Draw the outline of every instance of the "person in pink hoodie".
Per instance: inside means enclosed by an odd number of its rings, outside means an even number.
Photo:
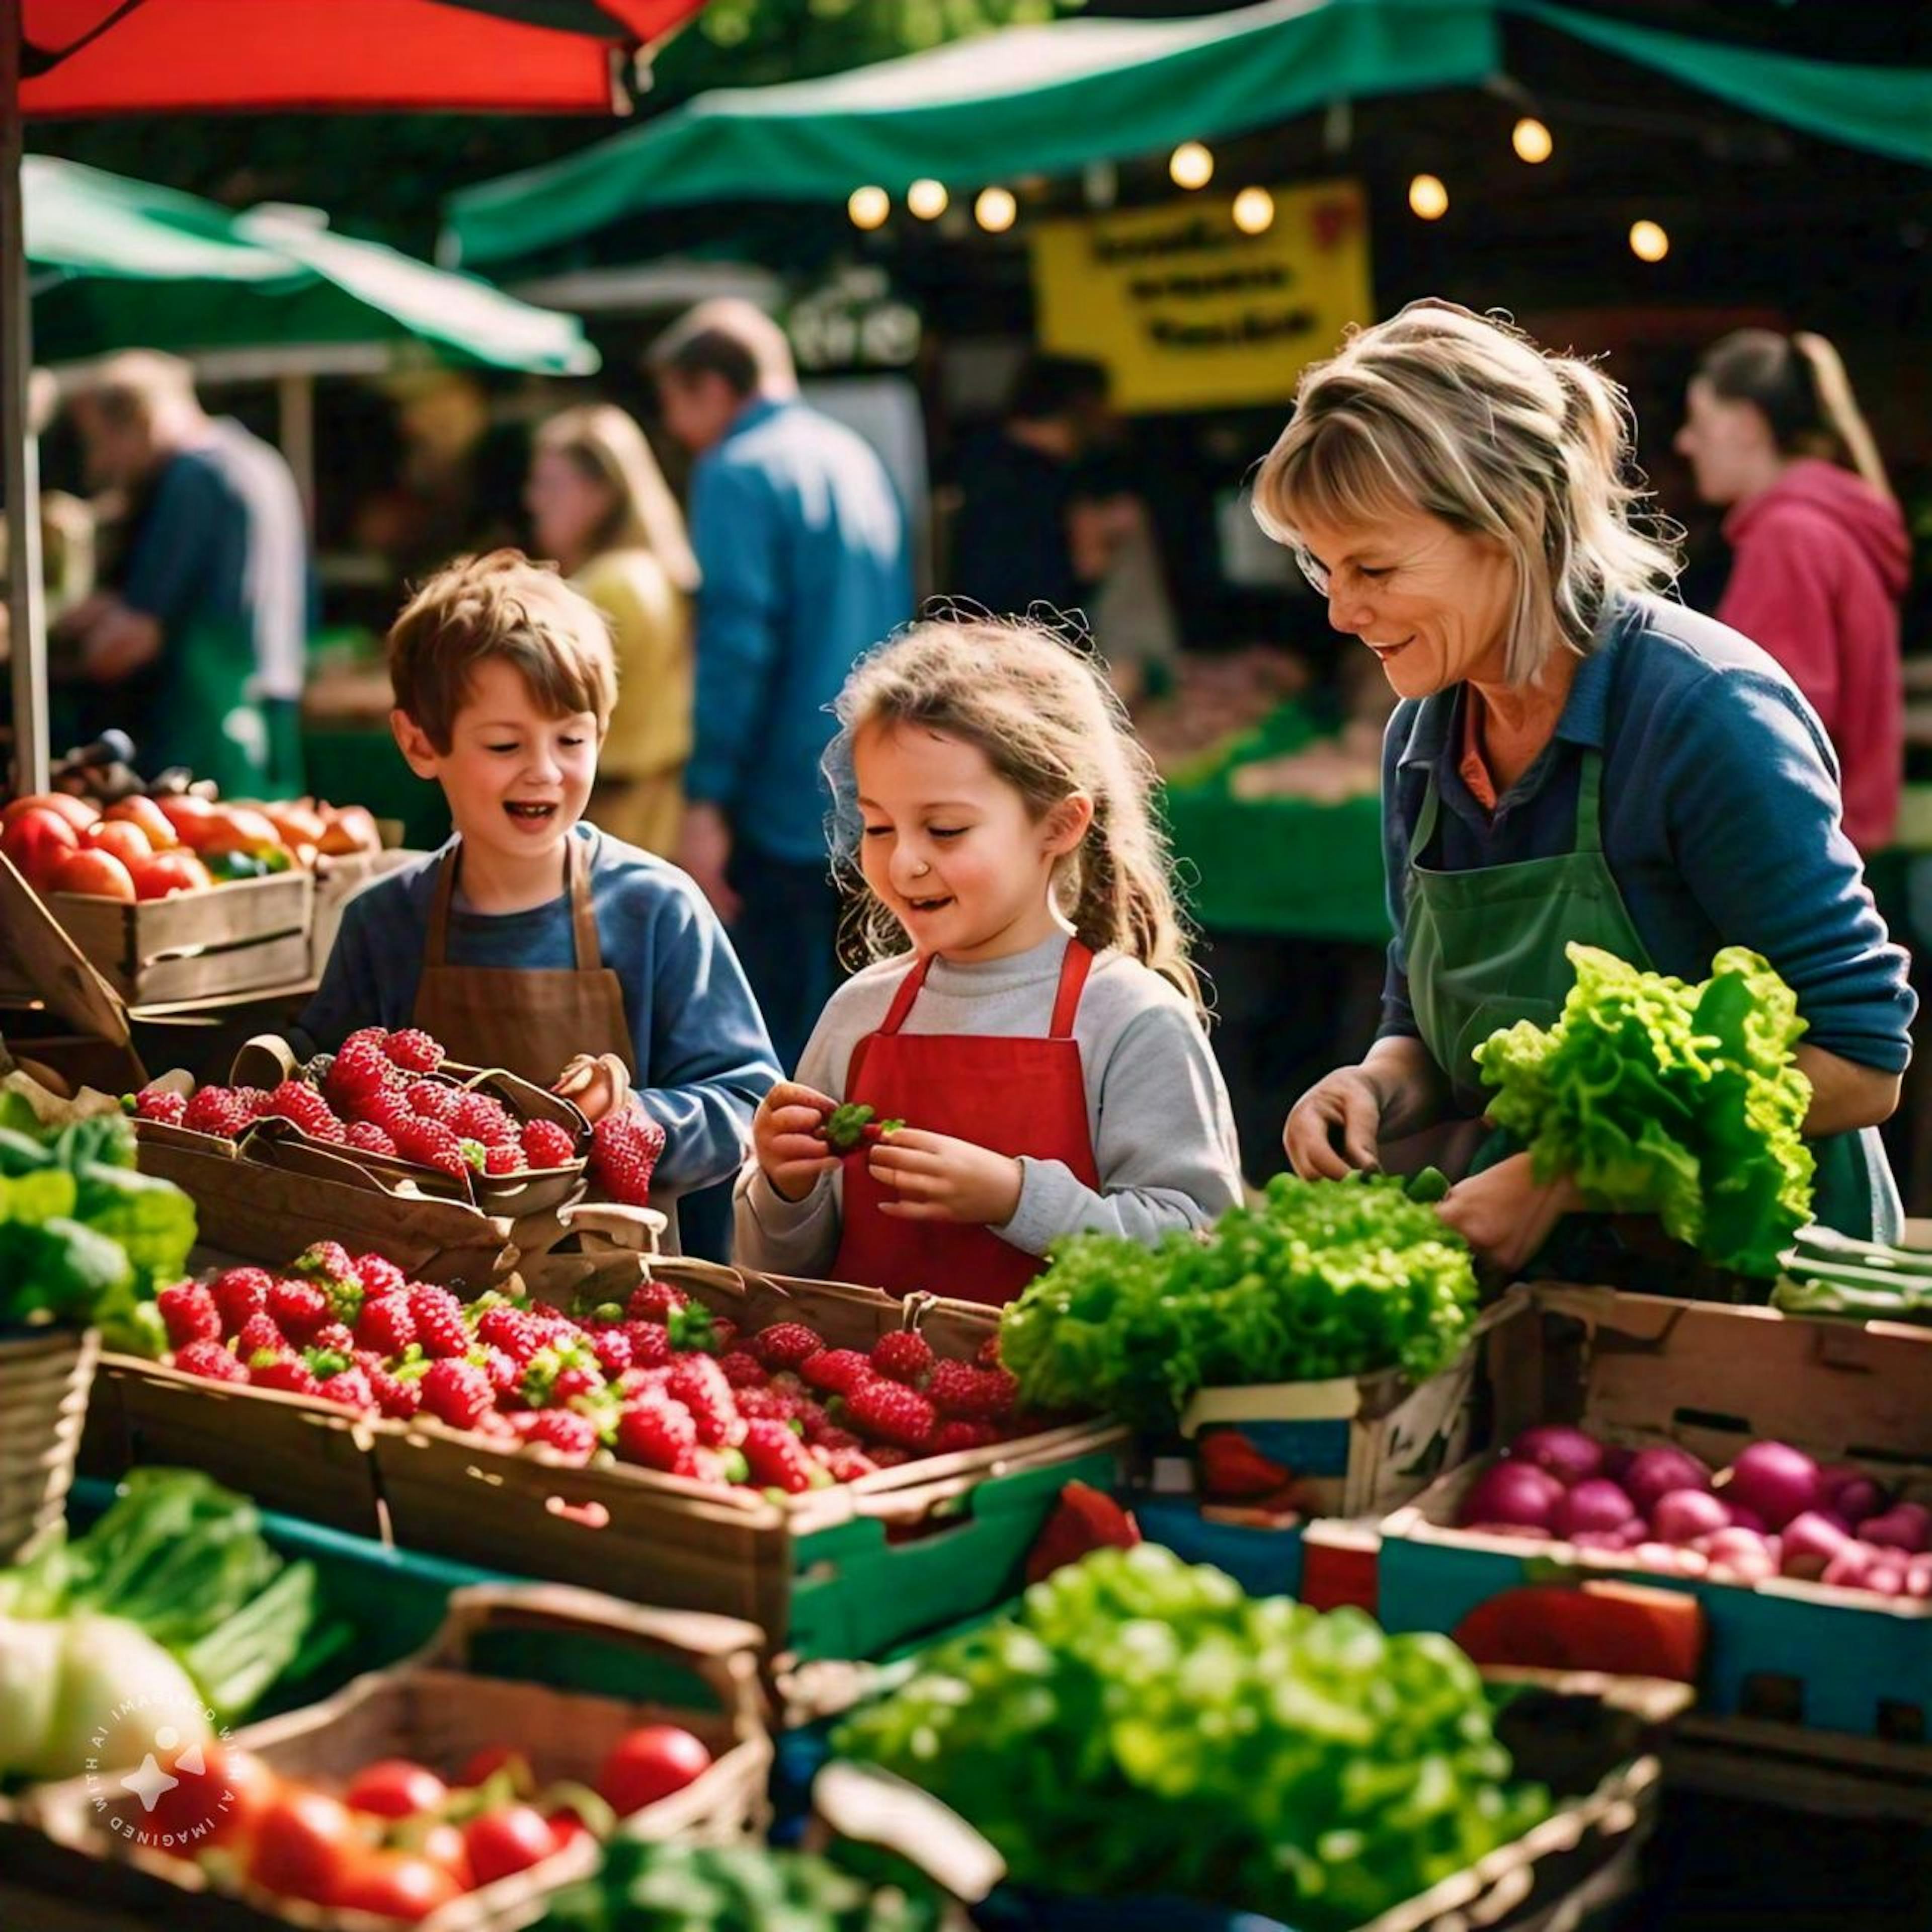
[[[1885,848],[1894,832],[1903,778],[1904,702],[1900,670],[1900,609],[1910,562],[1907,530],[1837,352],[1819,335],[1745,328],[1723,338],[1707,352],[1688,386],[1686,418],[1675,446],[1692,464],[1700,496],[1729,510],[1722,527],[1733,552],[1733,569],[1715,616],[1760,644],[1784,668],[1818,713],[1840,764],[1844,830],[1864,854]]]

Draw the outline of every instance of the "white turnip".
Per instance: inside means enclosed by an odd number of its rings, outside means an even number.
[[[1543,1468],[1525,1462],[1506,1458],[1484,1472],[1468,1492],[1460,1514],[1465,1525],[1516,1525],[1546,1531],[1564,1492],[1562,1484]]]
[[[1709,1489],[1712,1472],[1699,1459],[1674,1444],[1662,1444],[1640,1450],[1632,1460],[1623,1478],[1624,1486],[1640,1512],[1648,1515],[1660,1498],[1676,1490]]]
[[[1731,1516],[1724,1502],[1707,1490],[1683,1489],[1672,1491],[1659,1498],[1648,1514],[1652,1532],[1657,1540],[1674,1545],[1685,1546],[1731,1526]]]
[[[1511,1460],[1543,1469],[1568,1488],[1601,1474],[1606,1456],[1603,1446],[1583,1431],[1567,1425],[1550,1424],[1535,1426],[1522,1432],[1510,1444],[1506,1454]]]
[[[1573,1538],[1581,1532],[1618,1533],[1637,1516],[1634,1505],[1622,1488],[1607,1478],[1598,1477],[1580,1480],[1561,1498],[1552,1516],[1552,1527],[1558,1535]]]
[[[1932,1546],[1932,1513],[1923,1505],[1910,1502],[1898,1502],[1882,1514],[1868,1518],[1858,1526],[1860,1539],[1871,1544],[1911,1554],[1922,1553]]]

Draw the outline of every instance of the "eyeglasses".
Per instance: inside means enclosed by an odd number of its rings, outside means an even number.
[[[1298,544],[1290,546],[1294,560],[1304,578],[1319,596],[1327,599],[1330,595],[1332,580],[1329,569],[1306,550]]]

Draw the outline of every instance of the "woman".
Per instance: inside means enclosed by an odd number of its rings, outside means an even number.
[[[1850,1232],[1896,1233],[1898,1200],[1874,1128],[1896,1105],[1915,1001],[1843,830],[1829,749],[1813,713],[1768,655],[1732,630],[1658,599],[1674,566],[1670,550],[1634,527],[1629,416],[1620,390],[1592,366],[1544,352],[1508,328],[1445,303],[1424,302],[1364,332],[1302,379],[1295,415],[1258,474],[1256,512],[1329,600],[1330,622],[1372,650],[1400,699],[1384,745],[1384,847],[1394,924],[1381,1035],[1362,1064],[1330,1073],[1295,1104],[1283,1138],[1298,1172],[1334,1177],[1377,1164],[1378,1144],[1483,1111],[1472,1050],[1498,1027],[1555,1019],[1572,979],[1565,944],[1594,944],[1640,965],[1699,979],[1721,946],[1737,943],[1761,952],[1792,986],[1810,1030],[1798,1057],[1815,1093],[1806,1132],[1819,1138],[1819,1218]],[[1514,1155],[1456,1186],[1443,1216],[1498,1268],[1520,1266],[1580,1199],[1568,1180],[1536,1184],[1527,1155]]]
[[[615,406],[600,404],[570,410],[548,420],[538,431],[525,498],[538,550],[554,559],[611,622],[619,676],[617,706],[602,753],[589,814],[608,834],[662,856],[675,852],[682,815],[681,771],[692,747],[692,669],[689,606],[699,576],[679,509],[638,424]]]
[[[1724,337],[1708,352],[1688,387],[1686,418],[1675,446],[1692,464],[1700,496],[1729,510],[1723,528],[1733,551],[1732,570],[1716,616],[1762,646],[1783,666],[1815,709],[1839,757],[1846,834],[1868,856],[1887,845],[1894,830],[1903,776],[1904,728],[1900,605],[1909,577],[1910,545],[1904,520],[1838,354],[1822,336],[1747,329]]]

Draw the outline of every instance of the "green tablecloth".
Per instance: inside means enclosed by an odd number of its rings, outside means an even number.
[[[1169,780],[1165,804],[1175,852],[1191,879],[1189,895],[1194,916],[1206,928],[1382,944],[1389,938],[1381,842],[1381,801],[1372,794],[1330,806],[1292,798],[1242,800],[1232,794],[1231,776],[1240,765],[1298,751],[1324,735],[1324,724],[1304,706],[1291,700],[1256,728],[1199,758]]]

